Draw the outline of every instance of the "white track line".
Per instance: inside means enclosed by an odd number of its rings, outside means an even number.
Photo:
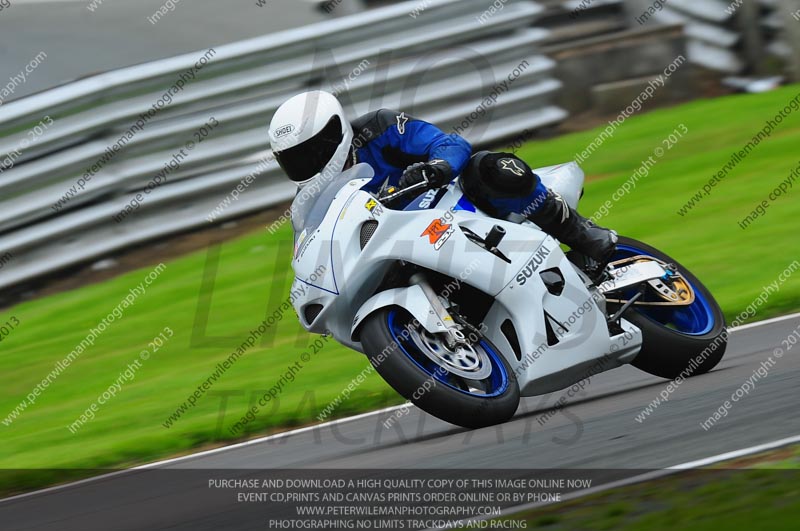
[[[408,406],[408,404],[401,404],[379,410],[309,426],[289,431],[254,439],[231,445],[216,448],[178,457],[150,463],[132,468],[132,470],[137,470],[153,468],[163,465],[205,456],[264,442],[283,438],[310,431],[361,419],[376,415],[393,412],[397,410]]]
[[[339,424],[362,419],[374,415],[392,412],[404,407],[408,407],[408,403],[375,411],[302,428],[250,440],[244,442],[203,451],[196,453],[146,464],[135,467],[132,469],[146,469],[156,467],[162,465],[213,454],[228,450],[239,448],[297,434],[332,425]],[[744,325],[730,329],[730,332],[735,332],[746,329],[770,324],[794,318],[800,317],[800,313],[796,313],[791,315],[783,316]]]
[[[764,452],[786,446],[800,443],[800,435],[778,440],[698,460],[672,466],[662,470],[656,470],[594,487],[570,493],[560,497],[560,501],[533,502],[504,509],[499,516],[492,516],[472,519],[463,521],[464,525],[470,521],[486,521],[509,516],[524,511],[555,505],[605,491],[648,481],[676,474],[687,470],[705,467],[710,465]],[[442,529],[454,529],[454,527],[448,527]]]
[[[26,497],[50,492],[68,487],[76,486],[87,482],[105,479],[134,470],[141,470],[159,467],[159,466],[201,457],[282,438],[334,425],[342,424],[376,415],[392,412],[404,407],[408,407],[407,403],[378,410],[306,427],[246,441],[169,459],[153,462],[128,469],[51,487],[3,499],[0,499],[0,504]],[[789,315],[778,317],[744,325],[730,329],[730,332],[734,332],[760,326],[768,325],[773,323],[800,317],[800,312]],[[580,491],[586,495],[600,488],[614,488],[605,486]],[[676,467],[672,467],[666,471],[674,471]],[[626,482],[632,480],[620,480]],[[656,471],[662,473],[663,476],[663,471]],[[634,482],[643,481],[643,479]]]
[[[785,446],[800,443],[800,435],[798,435],[751,447],[735,451],[729,452],[706,458],[694,461],[673,466],[668,469],[677,471],[703,467],[721,462],[735,459],[745,456],[763,452]]]
[[[795,318],[800,317],[800,312],[792,314],[781,316],[769,319],[743,325],[729,329],[730,332],[733,332],[770,324],[783,321],[788,320]]]
[[[232,445],[224,446],[187,455],[169,459],[154,462],[134,467],[133,470],[153,468],[158,466],[214,454],[221,452],[264,442],[310,431],[316,429],[362,419],[374,415],[393,412],[401,408],[410,406],[408,403],[395,406],[323,423],[259,438],[254,439]],[[800,317],[800,313],[796,313],[791,315],[783,316],[744,325],[730,329],[731,333],[750,328],[772,324],[773,323]]]
[[[243,442],[202,451],[195,453],[150,463],[72,482],[5,498],[0,500],[0,504],[17,500],[31,496],[43,494],[99,480],[104,480],[133,471],[151,469],[164,465],[205,456],[252,445],[268,441],[275,440],[310,431],[382,414],[389,413],[408,406],[408,404],[402,404],[366,413],[322,423],[289,431],[249,440]]]

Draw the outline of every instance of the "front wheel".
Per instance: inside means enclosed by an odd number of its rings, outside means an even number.
[[[486,338],[478,337],[466,348],[450,349],[440,335],[430,334],[406,311],[398,307],[390,307],[378,311],[368,317],[362,325],[361,340],[364,350],[377,371],[397,392],[423,410],[447,422],[468,428],[478,428],[506,422],[514,415],[520,400],[519,388],[513,372],[504,358]]]
[[[623,317],[642,330],[643,340],[642,349],[632,363],[636,367],[651,374],[669,379],[690,377],[708,372],[721,361],[727,347],[727,334],[722,310],[709,291],[691,272],[666,254],[646,244],[630,238],[619,237],[616,254],[612,260],[617,261],[641,255],[650,256],[675,267],[675,273],[687,281],[694,293],[693,303],[686,305],[652,305],[635,303]],[[610,303],[609,308],[612,312],[620,308],[619,304]],[[630,297],[635,290],[623,294],[623,299]]]

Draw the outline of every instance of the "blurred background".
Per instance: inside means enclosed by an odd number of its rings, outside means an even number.
[[[623,234],[648,242],[680,260],[710,287],[730,320],[747,313],[742,325],[800,309],[800,276],[791,277],[798,260],[796,177],[800,171],[800,4],[795,0],[416,0],[400,2],[353,0],[140,0],[10,0],[0,3],[0,319],[0,375],[0,467],[15,472],[0,477],[4,490],[14,492],[87,475],[90,469],[126,467],[230,441],[318,422],[326,406],[368,365],[364,358],[332,343],[255,419],[240,423],[250,406],[314,340],[289,313],[189,405],[188,399],[287,297],[291,279],[292,228],[282,221],[296,188],[282,176],[268,148],[267,124],[278,105],[294,94],[319,87],[337,94],[352,117],[380,108],[398,109],[465,136],[474,146],[515,152],[536,168],[577,159],[588,176],[581,211]],[[325,418],[336,418],[403,403],[374,373]],[[92,404],[116,381],[120,385],[112,400],[89,415]],[[750,313],[755,298],[782,274],[780,287]],[[726,176],[712,187],[708,181],[727,166]],[[731,163],[750,142],[749,156]],[[753,142],[771,121],[770,134]],[[666,466],[644,460],[637,466]]]

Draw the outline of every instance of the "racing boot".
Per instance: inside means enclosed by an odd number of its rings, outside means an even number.
[[[616,251],[617,235],[615,231],[597,226],[590,220],[583,217],[570,207],[563,198],[552,190],[548,190],[547,196],[541,207],[527,217],[544,231],[557,239],[588,259],[578,264],[595,283],[601,278],[607,265]]]

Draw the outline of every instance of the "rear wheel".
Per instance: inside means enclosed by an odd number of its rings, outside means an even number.
[[[715,367],[723,357],[727,346],[727,334],[722,310],[706,287],[687,269],[666,254],[646,244],[630,238],[619,237],[616,254],[613,260],[617,261],[643,255],[655,258],[675,268],[671,273],[687,282],[694,295],[692,304],[674,305],[667,304],[659,305],[651,303],[660,300],[654,290],[640,299],[650,304],[635,303],[623,316],[643,331],[643,347],[631,364],[651,374],[665,378],[673,379],[679,376],[687,377],[706,373]],[[637,292],[633,289],[621,294],[607,294],[609,299],[627,300]],[[622,304],[609,302],[609,310],[614,313]]]
[[[426,412],[450,423],[469,428],[478,428],[505,422],[514,415],[520,400],[518,384],[510,367],[498,350],[488,340],[473,333],[468,345],[453,349],[448,346],[441,335],[428,333],[404,308],[390,307],[378,311],[368,317],[362,326],[361,342],[371,362],[378,372],[396,391]]]

